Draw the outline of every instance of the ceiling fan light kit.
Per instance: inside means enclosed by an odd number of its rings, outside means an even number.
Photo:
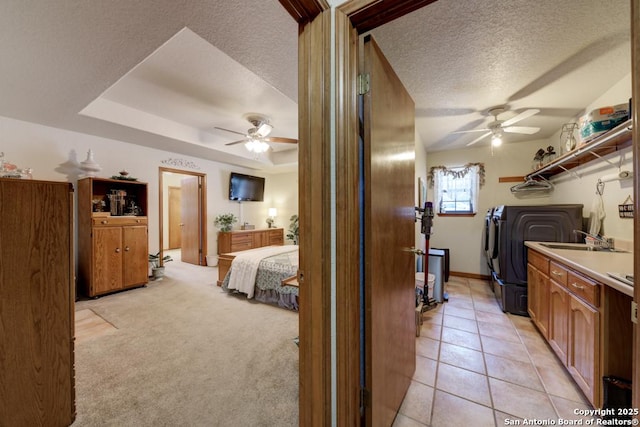
[[[466,145],[471,146],[489,136],[491,136],[491,146],[496,147],[502,144],[504,132],[523,134],[534,134],[541,129],[536,127],[511,126],[520,121],[539,113],[539,109],[528,109],[510,119],[503,121],[498,119],[499,115],[507,111],[506,106],[499,106],[490,109],[487,111],[489,115],[493,116],[494,120],[488,124],[486,128],[467,131],[461,131],[455,133],[480,132],[487,132]]]
[[[228,146],[243,143],[246,149],[251,152],[258,154],[265,153],[270,147],[269,142],[297,144],[297,139],[281,137],[268,137],[273,128],[267,116],[256,114],[248,114],[243,117],[254,127],[248,129],[247,133],[238,132],[233,130],[217,127],[214,128],[220,130],[240,135],[242,135],[246,138],[244,139],[224,144]]]
[[[270,147],[268,143],[258,140],[255,139],[251,139],[245,143],[245,147],[248,151],[256,153],[256,154],[260,154],[266,152]]]

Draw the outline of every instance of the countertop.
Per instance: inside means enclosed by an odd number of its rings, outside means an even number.
[[[617,280],[609,276],[606,272],[616,272],[624,274],[633,274],[633,252],[617,252],[589,251],[565,249],[551,249],[542,245],[549,242],[540,242],[526,241],[526,246],[563,264],[629,296],[633,297],[634,293],[633,287]],[[574,243],[563,243],[563,245],[576,246],[585,246],[584,244]]]

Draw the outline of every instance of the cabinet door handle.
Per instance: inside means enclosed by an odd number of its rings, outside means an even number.
[[[556,276],[563,276],[563,273],[561,272],[555,271],[557,270],[552,270],[551,273]]]
[[[127,252],[131,250],[130,249],[127,245],[125,248],[125,252],[126,250]]]
[[[121,249],[120,248],[116,248],[115,251],[116,253],[120,253]]]
[[[583,290],[586,288],[583,286],[579,285],[575,282],[571,284],[571,286],[579,290]]]

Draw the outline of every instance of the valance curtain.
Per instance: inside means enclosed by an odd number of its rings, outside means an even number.
[[[443,213],[443,203],[445,200],[445,194],[453,192],[451,187],[454,180],[463,180],[463,183],[458,182],[458,192],[460,183],[464,186],[464,191],[469,191],[469,209],[453,211],[453,213],[477,213],[477,203],[480,186],[484,185],[485,179],[484,163],[469,163],[461,167],[455,167],[435,166],[430,169],[429,180],[430,187],[434,188],[435,207],[438,213]]]

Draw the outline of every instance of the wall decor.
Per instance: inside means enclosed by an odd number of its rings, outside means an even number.
[[[198,170],[202,169],[196,164],[192,161],[176,158],[168,158],[170,159],[162,160],[161,163],[177,167],[186,168],[197,170]]]

